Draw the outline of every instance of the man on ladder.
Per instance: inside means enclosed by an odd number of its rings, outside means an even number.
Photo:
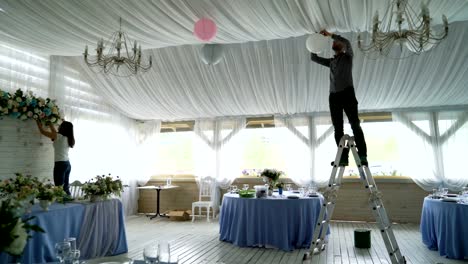
[[[358,102],[355,96],[352,74],[353,58],[353,51],[350,42],[346,39],[338,35],[330,33],[323,29],[320,33],[325,36],[330,36],[333,40],[332,48],[335,53],[334,58],[326,58],[318,57],[317,54],[311,53],[311,60],[315,62],[330,68],[330,83],[329,106],[331,115],[332,123],[334,127],[334,135],[337,146],[344,134],[343,123],[343,110],[346,114],[354,135],[358,152],[362,165],[368,166],[367,157],[367,149],[365,140],[358,115]],[[348,153],[349,149],[343,149],[343,154],[339,162],[341,166],[348,166]]]
[[[338,192],[340,187],[345,167],[349,164],[348,160],[349,150],[351,150],[360,174],[360,178],[369,194],[369,205],[376,220],[379,228],[392,264],[404,264],[406,261],[400,250],[392,229],[392,224],[387,214],[381,199],[382,195],[378,189],[370,171],[368,167],[366,142],[360,124],[357,107],[358,103],[355,96],[352,77],[352,65],[353,53],[350,42],[346,39],[338,35],[332,34],[323,29],[320,33],[325,36],[330,36],[334,39],[332,48],[335,52],[335,56],[331,59],[327,59],[319,57],[315,54],[311,54],[311,60],[330,68],[330,93],[329,100],[331,116],[335,132],[335,139],[338,149],[335,160],[332,164],[333,168],[328,185],[324,193],[324,199],[320,213],[315,228],[310,251],[304,255],[304,260],[308,260],[312,257],[314,252],[320,253],[320,251],[325,249],[325,238],[332,215],[334,210]],[[354,138],[344,134],[343,127],[343,110],[346,114],[354,134]]]

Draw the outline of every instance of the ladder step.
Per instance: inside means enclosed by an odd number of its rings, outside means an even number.
[[[381,232],[384,232],[389,230],[389,228],[390,230],[392,226],[391,225],[389,226],[384,227],[384,229],[381,229]]]
[[[389,253],[390,257],[391,256],[400,251],[401,250],[397,247],[394,251],[390,252]]]

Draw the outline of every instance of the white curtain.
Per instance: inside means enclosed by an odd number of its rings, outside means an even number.
[[[0,42],[0,89],[9,92],[13,92],[19,89],[26,91],[31,91],[36,95],[44,98],[48,96],[49,76],[49,57],[47,56],[31,53],[27,50],[20,50],[16,47]]]
[[[434,188],[442,187],[446,187],[453,191],[458,191],[464,186],[468,185],[468,174],[462,169],[460,169],[465,162],[464,150],[468,149],[468,111],[433,111],[431,112],[418,112],[414,113],[397,112],[393,113],[393,119],[398,122],[399,126],[397,128],[399,135],[398,147],[400,151],[401,159],[401,164],[398,165],[405,175],[409,176],[423,189],[430,191]]]
[[[216,211],[220,201],[220,193],[219,188],[225,189],[240,175],[242,170],[241,166],[242,156],[242,144],[236,144],[236,136],[246,125],[246,118],[226,118],[224,119],[200,120],[195,121],[194,133],[199,137],[195,142],[194,152],[195,162],[195,174],[197,181],[202,177],[210,176],[216,179],[216,185],[212,187],[215,188],[212,199]]]
[[[329,164],[337,150],[335,145],[330,146],[330,136],[333,132],[333,128],[329,122],[329,117],[313,116],[293,117],[275,116],[275,126],[282,130],[279,135],[283,138],[282,143],[283,154],[286,161],[286,175],[292,179],[298,185],[304,186],[310,184],[320,186],[324,186],[327,182],[329,178],[330,168]],[[325,141],[328,149],[319,149]]]

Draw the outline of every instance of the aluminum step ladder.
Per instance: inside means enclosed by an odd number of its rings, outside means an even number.
[[[326,235],[334,210],[339,189],[341,185],[345,166],[340,166],[339,163],[344,148],[350,149],[354,157],[355,162],[358,167],[360,179],[369,193],[369,205],[376,220],[379,228],[392,264],[401,264],[406,263],[405,257],[401,253],[400,249],[395,238],[392,228],[392,224],[390,221],[382,201],[382,194],[378,189],[373,177],[368,167],[362,164],[355,145],[354,138],[348,135],[344,135],[339,142],[338,149],[335,160],[332,164],[333,167],[327,188],[323,194],[324,198],[319,216],[314,232],[310,250],[304,254],[303,261],[309,260],[313,259],[314,254],[318,254],[326,248]]]

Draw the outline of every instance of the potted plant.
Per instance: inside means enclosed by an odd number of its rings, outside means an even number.
[[[123,189],[122,183],[118,176],[116,180],[112,178],[111,174],[106,175],[108,176],[104,175],[100,176],[99,175],[95,177],[89,181],[83,184],[82,189],[85,195],[85,198],[90,198],[91,202],[95,202],[100,201],[104,199],[107,199],[110,195],[114,194],[115,195],[120,196]]]
[[[39,201],[41,207],[44,211],[48,211],[48,206],[55,201],[63,202],[66,195],[66,194],[62,187],[60,186],[54,186],[53,184],[49,183],[43,183],[38,186],[38,193],[36,197]]]
[[[271,196],[274,186],[275,188],[276,183],[281,175],[284,173],[275,169],[264,169],[260,174],[261,178],[262,176],[264,181],[269,187],[269,195]]]
[[[17,201],[26,201],[29,207],[28,212],[33,204],[34,204],[34,200],[36,196],[38,191],[37,192],[38,187],[41,183],[38,178],[30,175],[25,176],[20,173],[15,173],[16,177],[3,180],[0,184],[0,193],[2,193],[2,198],[8,198]]]

